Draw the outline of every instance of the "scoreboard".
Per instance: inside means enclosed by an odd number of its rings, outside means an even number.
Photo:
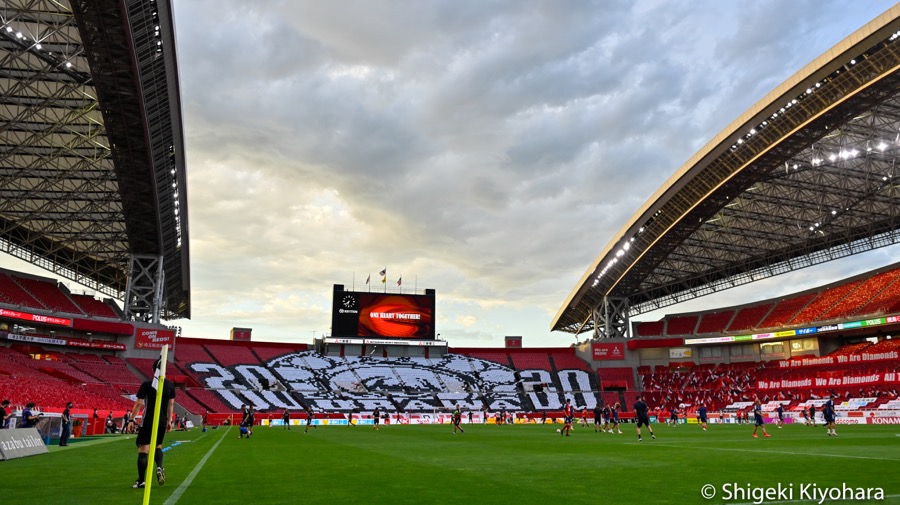
[[[332,337],[344,338],[353,337],[383,337],[395,339],[435,339],[435,290],[425,290],[425,294],[403,294],[345,291],[343,285],[335,285],[333,295],[332,328]]]

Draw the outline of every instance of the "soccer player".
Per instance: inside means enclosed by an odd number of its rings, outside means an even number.
[[[595,433],[599,432],[600,430],[607,431],[603,425],[603,407],[598,403],[596,407],[595,407],[593,411],[594,419],[594,425]]]
[[[823,415],[828,436],[837,436],[836,429],[836,413],[834,403],[835,394],[831,394],[829,398],[826,402],[823,408]]]
[[[620,434],[624,433],[619,429],[619,412],[621,408],[620,404],[617,401],[612,408],[610,415],[612,426],[610,433],[614,431]]]
[[[801,416],[802,416],[804,420],[804,424],[808,426],[809,424],[808,414],[807,411],[805,407],[801,407]]]
[[[282,416],[283,422],[283,429],[291,430],[290,421],[290,413],[289,411],[286,407],[285,409]]]
[[[776,410],[777,412],[778,418],[777,425],[778,429],[782,429],[784,422],[784,410],[783,405],[779,403],[779,404]]]
[[[701,404],[698,409],[698,419],[701,425],[703,431],[707,431],[707,425],[708,421],[707,416],[707,410],[705,405]]]
[[[377,406],[373,412],[373,416],[374,430],[377,431],[379,430],[380,416],[380,411],[378,407]]]
[[[158,420],[154,420],[154,413],[157,391],[153,386],[153,380],[145,380],[139,387],[131,414],[132,419],[136,419],[137,415],[143,410],[143,416],[136,440],[138,451],[137,465],[138,477],[132,488],[145,488],[145,478],[149,461],[149,450],[151,443],[153,424],[157,422],[157,436],[155,442],[155,453],[154,460],[156,467],[156,474],[159,485],[163,485],[166,480],[163,464],[163,454],[162,446],[165,434],[171,427],[171,420],[174,414],[175,386],[171,380],[165,379],[163,384],[159,385],[161,390],[161,412]],[[157,360],[154,370],[160,367],[160,361]]]
[[[464,433],[464,430],[460,427],[462,416],[459,404],[457,404],[452,414],[452,423],[454,426],[453,430],[453,434],[455,434],[458,429],[460,433]]]
[[[245,433],[249,439],[249,435],[250,413],[249,407],[243,403],[241,407],[242,412],[242,416],[241,421],[239,425],[239,438],[244,438]]]
[[[311,405],[307,407],[306,412],[307,417],[306,418],[306,425],[304,433],[307,433],[310,426],[316,427],[313,423],[313,421],[314,415],[313,410]]]
[[[581,412],[580,426],[582,427],[586,427],[588,423],[587,420],[587,408],[585,407],[584,406]]]
[[[765,422],[763,418],[762,411],[762,405],[760,400],[757,397],[754,403],[753,410],[755,422],[753,433],[753,438],[758,438],[757,431],[759,427],[761,427],[765,438],[769,438],[771,436],[767,432],[765,426]]]
[[[634,405],[634,410],[637,426],[636,430],[639,442],[642,441],[641,427],[646,426],[653,439],[656,439],[655,435],[650,425],[649,412],[649,408],[642,396],[639,395]]]
[[[601,413],[603,420],[603,424],[602,428],[604,432],[613,433],[612,429],[610,429],[610,420],[611,410],[608,405],[604,405],[602,409]]]
[[[808,409],[809,411],[809,425],[815,427],[816,424],[815,419],[815,407],[814,405],[810,405]]]
[[[571,403],[571,399],[567,399],[564,408],[564,428],[560,432],[561,435],[570,436],[574,414],[574,409]]]
[[[672,408],[670,412],[670,423],[672,427],[677,427],[678,421],[678,411],[676,407],[672,407]]]

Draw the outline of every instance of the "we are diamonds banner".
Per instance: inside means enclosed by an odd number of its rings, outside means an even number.
[[[778,364],[779,368],[794,368],[811,367],[827,365],[836,365],[858,363],[883,361],[900,359],[900,354],[896,351],[889,351],[880,353],[869,353],[863,352],[859,354],[816,357],[805,358],[789,360],[781,360]]]
[[[857,375],[831,374],[825,373],[803,379],[785,379],[770,381],[763,380],[757,381],[757,389],[813,388],[860,386],[869,386],[897,384],[900,374],[893,372],[887,373],[876,373]]]

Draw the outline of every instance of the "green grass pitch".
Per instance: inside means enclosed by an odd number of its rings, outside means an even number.
[[[772,438],[751,438],[752,426],[713,425],[704,433],[697,425],[653,426],[658,440],[651,440],[645,429],[643,443],[637,441],[633,425],[623,425],[623,434],[594,433],[592,429],[577,427],[569,438],[554,432],[559,425],[467,426],[465,434],[452,435],[450,426],[383,426],[377,433],[369,427],[320,427],[305,434],[300,426],[287,431],[279,427],[256,427],[252,439],[239,439],[236,427],[168,433],[164,463],[169,481],[162,487],[153,483],[151,503],[214,504],[452,504],[781,503],[838,503],[811,493],[836,487],[882,488],[884,500],[859,500],[845,503],[900,503],[900,426],[839,426],[837,438],[827,437],[823,427],[786,426],[783,430],[768,426]],[[141,504],[143,491],[129,488],[136,478],[136,453],[133,436],[112,435],[88,439],[75,439],[68,448],[50,447],[50,454],[0,462],[0,497],[4,503]],[[753,495],[754,490],[780,487],[783,494],[766,498]],[[704,485],[711,485],[717,496],[705,500],[700,494]]]

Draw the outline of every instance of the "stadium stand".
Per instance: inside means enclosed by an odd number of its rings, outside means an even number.
[[[696,333],[700,335],[707,334],[715,334],[723,332],[735,316],[735,312],[732,309],[719,312],[708,313],[701,315],[701,320],[697,328]]]
[[[240,364],[247,364],[258,365],[260,364],[255,354],[252,353],[249,348],[244,346],[222,345],[209,343],[205,347],[206,351],[220,364],[224,366],[230,366]]]
[[[783,327],[788,321],[793,319],[798,312],[817,296],[815,292],[785,299],[777,303],[771,310],[762,322],[759,323],[758,328],[763,329]]]
[[[70,298],[80,307],[83,312],[89,316],[116,319],[120,319],[121,316],[112,307],[105,303],[96,299],[93,296],[87,295],[70,294]]]
[[[681,316],[674,316],[668,319],[666,327],[666,334],[670,336],[679,336],[696,334],[694,333],[698,323],[699,317],[698,315],[685,315]]]
[[[46,310],[47,308],[27,292],[6,273],[0,272],[0,299],[3,303],[19,307],[26,307]]]
[[[665,321],[645,322],[640,322],[637,326],[637,335],[640,337],[657,337],[662,336],[665,326]]]
[[[838,306],[845,297],[862,283],[862,281],[857,281],[826,289],[819,294],[816,298],[809,303],[792,318],[785,322],[788,324],[806,323],[823,320],[823,315],[836,306]]]
[[[12,280],[18,284],[45,307],[53,311],[71,314],[85,315],[81,309],[77,307],[59,287],[57,283],[44,281],[22,277],[13,277]]]
[[[770,303],[763,303],[761,304],[743,308],[739,310],[725,331],[732,332],[737,332],[757,328],[760,324],[761,320],[768,314],[774,305]]]

